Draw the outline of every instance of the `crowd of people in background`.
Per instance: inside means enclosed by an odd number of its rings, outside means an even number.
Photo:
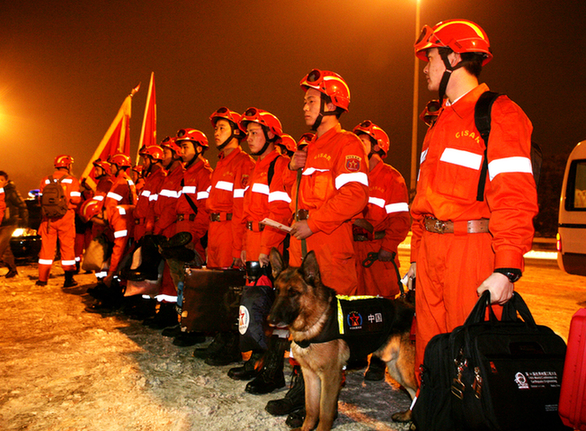
[[[476,301],[477,291],[490,290],[495,304],[507,302],[523,269],[523,255],[532,242],[532,219],[537,211],[535,188],[529,162],[531,124],[521,109],[506,97],[499,97],[493,106],[491,144],[486,154],[474,123],[474,105],[488,87],[477,80],[482,68],[492,57],[487,35],[479,26],[467,20],[453,20],[425,28],[415,46],[416,55],[428,63],[424,69],[429,89],[440,93],[441,107],[425,116],[430,128],[424,142],[416,197],[410,213],[408,191],[401,173],[384,161],[393,148],[387,133],[369,118],[347,131],[342,128],[341,117],[350,107],[350,87],[336,72],[314,69],[301,80],[304,120],[310,131],[296,140],[287,134],[276,115],[254,106],[240,114],[222,106],[208,118],[214,130],[213,141],[220,153],[214,170],[204,155],[211,144],[201,130],[186,127],[156,145],[140,148],[140,164],[133,166],[127,154],[114,154],[107,160],[95,160],[93,178],[76,179],[72,174],[73,157],[61,155],[54,159],[55,172],[41,180],[41,194],[61,189],[43,217],[39,231],[43,239],[37,285],[47,285],[58,240],[65,289],[77,286],[73,275],[80,271],[85,249],[98,237],[105,238],[112,250],[108,264],[96,272],[97,285],[90,290],[96,301],[89,312],[106,312],[119,309],[172,337],[179,347],[205,343],[207,333],[181,331],[177,300],[181,293],[181,272],[187,266],[221,270],[242,269],[256,285],[273,247],[286,256],[291,266],[299,266],[308,250],[316,253],[323,282],[342,295],[371,295],[394,299],[402,289],[397,247],[407,236],[414,218],[410,278],[418,277],[417,303],[416,372],[422,362],[425,345],[436,333],[447,332],[463,322]],[[285,386],[284,365],[289,335],[286,328],[264,330],[244,343],[236,323],[231,331],[217,331],[211,344],[193,352],[211,367],[249,360],[228,371],[230,378],[248,381],[246,392],[264,395]],[[0,253],[11,277],[18,273],[6,241],[19,220],[27,220],[26,208],[4,171],[0,175],[6,207],[0,231]],[[292,355],[288,355],[293,370],[290,388],[284,398],[269,402],[265,410],[274,415],[288,415],[287,424],[299,427],[305,414],[302,371]],[[365,379],[384,380],[385,363],[355,357],[347,368],[367,368]],[[123,298],[128,283],[156,283],[157,292]],[[477,200],[476,191],[483,159],[488,163],[485,196]],[[262,282],[271,288],[270,276]],[[246,140],[250,154],[242,148]],[[66,206],[58,210],[61,198]]]

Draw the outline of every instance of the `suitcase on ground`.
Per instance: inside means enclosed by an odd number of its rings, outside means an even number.
[[[559,408],[559,413],[564,424],[578,430],[586,430],[586,308],[582,308],[575,313],[571,321],[562,381]]]
[[[240,293],[245,283],[245,271],[230,269],[226,270],[193,268],[187,268],[183,284],[182,297],[179,301],[181,306],[180,325],[184,331],[211,332],[236,330],[238,323],[238,310],[240,303]]]

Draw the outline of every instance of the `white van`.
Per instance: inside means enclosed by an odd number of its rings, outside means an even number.
[[[574,149],[569,156],[565,171],[560,201],[558,234],[557,235],[558,264],[561,270],[571,274],[586,275],[586,141],[581,141]]]

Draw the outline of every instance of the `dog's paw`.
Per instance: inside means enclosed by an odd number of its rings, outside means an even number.
[[[412,409],[411,411],[410,409],[403,412],[399,412],[395,413],[391,416],[392,420],[396,422],[408,422],[412,421]]]

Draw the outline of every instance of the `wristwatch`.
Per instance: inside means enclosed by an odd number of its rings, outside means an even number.
[[[493,271],[504,275],[508,278],[511,283],[515,283],[517,281],[521,278],[522,274],[521,270],[516,268],[498,268]]]

